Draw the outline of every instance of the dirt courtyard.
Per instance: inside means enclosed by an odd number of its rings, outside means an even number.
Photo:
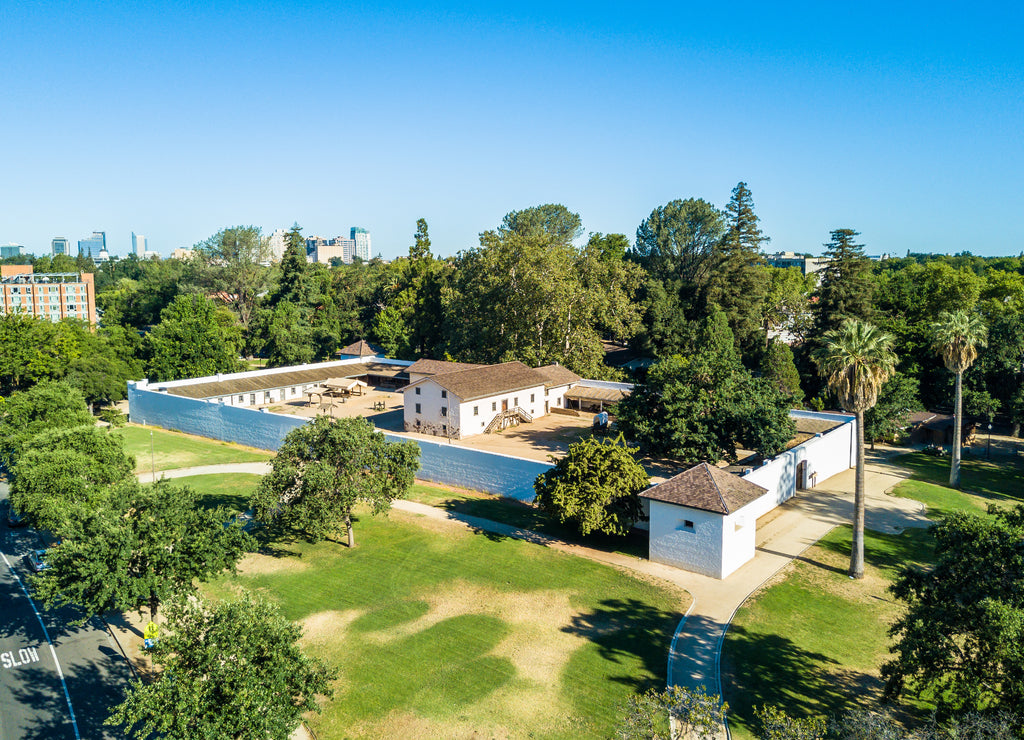
[[[570,444],[590,434],[594,414],[579,411],[579,416],[552,413],[518,426],[510,427],[498,433],[475,435],[458,440],[450,440],[450,444],[547,462],[550,456],[566,453]],[[372,387],[363,389],[363,395],[355,395],[344,398],[327,399],[328,403],[322,405],[316,399],[310,405],[305,399],[284,403],[270,404],[266,407],[272,412],[309,417],[323,414],[338,418],[362,416],[368,419],[380,430],[438,442],[447,441],[442,437],[404,432],[404,394],[393,390]]]

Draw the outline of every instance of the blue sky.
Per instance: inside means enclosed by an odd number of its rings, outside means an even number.
[[[503,4],[283,3],[86,3],[0,2],[0,243],[15,242],[41,253],[58,234],[76,240],[105,229],[113,253],[127,253],[132,230],[146,235],[159,252],[190,246],[227,225],[256,224],[268,232],[298,222],[306,234],[337,235],[358,224],[371,230],[375,251],[388,258],[407,252],[419,216],[428,220],[435,253],[450,254],[473,245],[510,210],[556,201],[581,214],[585,230],[629,234],[652,209],[676,198],[701,197],[723,207],[737,181],[747,181],[772,249],[818,252],[832,228],[856,228],[869,253],[918,251],[1017,254],[1024,251],[1024,14],[1020,4],[766,3],[519,3]]]

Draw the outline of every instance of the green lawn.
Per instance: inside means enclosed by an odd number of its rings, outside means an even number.
[[[753,738],[753,707],[775,703],[796,716],[825,715],[846,707],[874,705],[881,694],[880,666],[889,658],[890,639],[886,631],[901,607],[886,590],[903,564],[930,562],[931,540],[925,529],[911,529],[898,536],[866,532],[866,579],[852,582],[845,573],[849,557],[851,528],[839,527],[813,547],[778,580],[749,599],[737,613],[722,649],[722,680],[735,738]],[[1024,501],[1024,465],[1005,456],[992,462],[967,458],[962,465],[963,492],[939,484],[948,482],[949,460],[913,453],[895,458],[894,462],[913,471],[914,478],[898,484],[892,494],[921,501],[927,506],[929,518],[936,519],[955,511],[984,512],[990,503],[1011,504]],[[910,698],[903,710],[910,716],[928,710]]]
[[[989,460],[970,456],[962,458],[961,469],[961,489],[995,502],[1006,500],[1024,503],[1024,459],[1005,456],[996,457]],[[931,457],[921,453],[910,453],[893,458],[893,463],[913,471],[914,478],[943,486],[948,485],[950,469],[950,457]]]
[[[320,738],[369,737],[479,737],[591,738],[610,737],[630,694],[664,683],[668,647],[675,627],[689,603],[689,594],[672,586],[641,581],[616,569],[518,540],[472,532],[395,510],[388,518],[361,516],[356,525],[357,548],[350,550],[333,541],[315,544],[280,539],[244,561],[238,575],[208,586],[214,596],[224,596],[241,588],[260,591],[280,603],[287,617],[302,624],[307,650],[328,660],[341,671],[334,698],[309,723]]]
[[[137,425],[129,425],[113,432],[124,437],[126,452],[135,456],[137,472],[150,472],[154,463],[156,471],[213,464],[261,461],[269,460],[273,453],[239,445],[156,428]]]
[[[219,506],[226,506],[234,513],[240,513],[249,509],[248,501],[251,493],[262,476],[249,474],[213,474],[211,475],[190,476],[174,479],[173,484],[187,486],[195,490],[201,497],[200,502],[203,507],[212,508]]]
[[[426,484],[417,483],[410,488],[408,499],[458,513],[487,519],[538,532],[571,542],[611,552],[617,552],[646,559],[648,555],[648,537],[646,532],[634,532],[624,538],[597,534],[584,538],[575,530],[562,524],[553,516],[529,504],[481,492],[445,488]]]
[[[886,590],[900,564],[928,561],[932,545],[925,529],[911,529],[901,535],[865,534],[866,576],[863,581],[851,581],[846,572],[850,551],[851,527],[838,527],[805,553],[792,570],[779,581],[754,595],[740,608],[727,634],[722,653],[722,681],[734,739],[754,738],[755,721],[752,710],[764,704],[777,704],[794,716],[828,715],[844,708],[877,706],[883,685],[878,671],[888,656],[888,627],[901,609]]]

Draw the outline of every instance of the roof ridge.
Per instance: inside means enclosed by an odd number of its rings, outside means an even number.
[[[723,507],[727,513],[731,514],[732,510],[722,491],[716,478],[711,465],[705,461],[703,465],[707,468],[709,477],[721,502]]]

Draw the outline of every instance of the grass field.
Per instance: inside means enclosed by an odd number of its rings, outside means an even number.
[[[486,493],[416,483],[409,490],[408,499],[457,513],[484,518],[556,537],[568,541],[611,552],[617,552],[645,559],[648,557],[648,538],[646,532],[634,532],[625,537],[618,537],[595,534],[584,538],[575,530],[562,524],[553,516],[531,505]]]
[[[136,425],[128,425],[114,432],[124,438],[126,452],[135,456],[137,472],[150,472],[154,463],[156,471],[204,465],[239,462],[265,461],[271,457],[271,453],[238,445],[156,428]]]
[[[764,704],[777,704],[794,716],[828,715],[844,708],[877,706],[883,685],[879,675],[880,665],[889,658],[887,629],[901,609],[887,590],[900,564],[928,561],[932,545],[925,529],[912,529],[899,536],[867,532],[865,537],[866,573],[863,581],[853,581],[847,576],[852,528],[845,526],[835,529],[812,548],[776,582],[754,595],[741,607],[727,633],[722,656],[722,681],[734,739],[745,740],[754,737],[755,721],[752,710]]]
[[[866,576],[863,581],[851,581],[846,574],[850,548],[851,527],[840,527],[829,534],[769,586],[753,596],[739,611],[726,637],[722,658],[722,677],[725,696],[730,705],[730,723],[738,740],[753,737],[753,708],[766,703],[780,705],[796,716],[825,715],[843,708],[875,705],[881,694],[880,666],[888,659],[890,640],[887,630],[901,607],[886,590],[903,564],[929,562],[932,543],[926,530],[910,529],[900,535],[865,534]],[[913,471],[915,480],[903,481],[892,494],[924,502],[930,518],[937,519],[956,511],[984,512],[991,503],[1011,505],[1024,500],[1024,467],[1014,459],[1002,457],[993,462],[966,458],[962,467],[963,491],[948,488],[949,460],[916,453],[898,456],[893,462]],[[920,709],[911,698],[903,710],[912,714]]]
[[[307,650],[328,660],[341,671],[334,698],[309,722],[319,738],[372,737],[490,737],[579,738],[610,737],[630,694],[664,682],[668,648],[675,627],[689,603],[689,594],[671,585],[641,581],[609,567],[521,541],[462,530],[445,523],[395,511],[388,518],[361,516],[355,527],[358,547],[350,551],[333,541],[313,544],[280,540],[244,560],[238,575],[209,586],[213,595],[224,596],[239,589],[255,589],[280,603],[287,617],[302,623]]]
[[[248,508],[249,496],[262,477],[250,474],[213,474],[211,475],[190,476],[174,479],[173,484],[187,486],[195,490],[201,497],[201,505],[208,508],[213,508],[219,506],[226,506],[234,513],[245,512]]]
[[[961,465],[961,488],[994,502],[1007,501],[1024,503],[1024,459],[1004,456],[990,460],[974,457],[963,457]],[[949,485],[950,457],[932,457],[918,452],[894,457],[893,463],[913,471],[915,479],[943,486]]]

